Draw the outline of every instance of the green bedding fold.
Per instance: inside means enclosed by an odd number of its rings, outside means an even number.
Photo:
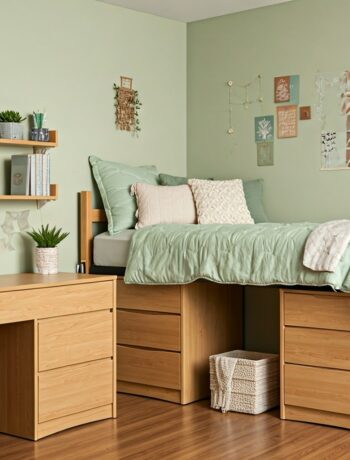
[[[228,283],[254,285],[275,285],[331,286],[335,290],[350,291],[350,248],[348,247],[335,272],[316,272],[304,267],[302,263],[305,243],[310,233],[319,224],[309,223],[281,224],[276,223],[263,223],[252,225],[220,225],[216,224],[206,225],[158,225],[144,228],[135,232],[131,244],[124,282],[132,284],[181,284],[188,283],[200,278],[220,283]]]

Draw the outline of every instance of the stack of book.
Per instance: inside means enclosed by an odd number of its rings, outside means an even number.
[[[17,195],[48,196],[50,195],[50,157],[48,152],[43,153],[36,153],[24,155],[13,155],[11,158],[11,195]]]

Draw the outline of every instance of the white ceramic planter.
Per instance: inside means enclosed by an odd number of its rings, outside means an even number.
[[[36,273],[43,274],[58,274],[58,247],[50,248],[40,248],[36,247],[34,250],[34,254],[35,266]]]
[[[0,122],[0,138],[9,139],[17,139],[22,140],[23,138],[23,125],[20,123]]]

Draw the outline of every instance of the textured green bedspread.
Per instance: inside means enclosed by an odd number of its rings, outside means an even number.
[[[350,246],[346,251],[335,273],[313,271],[304,267],[302,263],[304,247],[307,237],[318,224],[308,223],[284,224],[265,223],[252,225],[158,225],[135,231],[131,244],[125,277],[125,283],[144,284],[183,284],[202,278],[216,282],[253,285],[267,285],[280,284],[284,285],[327,286],[344,291],[350,291]]]

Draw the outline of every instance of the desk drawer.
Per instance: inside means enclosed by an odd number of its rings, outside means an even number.
[[[342,369],[350,371],[350,332],[344,331],[331,331],[320,329],[313,329],[293,327],[285,327],[285,362],[306,365]]]
[[[156,313],[130,311],[122,310],[118,310],[117,315],[117,339],[119,344],[139,346],[175,351],[180,351],[180,315]]]
[[[287,292],[284,295],[284,321],[285,325],[298,326],[314,328],[342,330],[350,331],[350,296],[338,294],[335,295],[329,294],[295,293]]]
[[[70,285],[57,287],[52,287],[0,293],[0,300],[1,322],[23,321],[71,314],[76,313],[106,309],[112,307],[115,303],[113,296],[113,281],[108,281],[104,282],[99,282]]]
[[[39,386],[38,390],[39,402],[39,423],[91,409],[107,405],[113,402],[113,359],[106,359],[98,361],[43,372],[39,374]]]
[[[285,404],[288,405],[308,408],[343,414],[350,414],[350,372],[346,371],[294,365],[286,363],[284,372],[285,384]]]
[[[160,351],[129,347],[119,345],[117,348],[117,369],[118,380],[172,389],[180,389],[180,353]]]
[[[173,313],[180,313],[181,309],[181,286],[165,286],[159,285],[155,286],[141,285],[126,285],[123,280],[118,280],[117,295],[117,307],[121,308],[153,311]]]
[[[103,358],[112,357],[113,353],[113,316],[111,310],[103,310],[105,311],[92,312],[42,320],[38,321],[39,372],[41,371]]]

